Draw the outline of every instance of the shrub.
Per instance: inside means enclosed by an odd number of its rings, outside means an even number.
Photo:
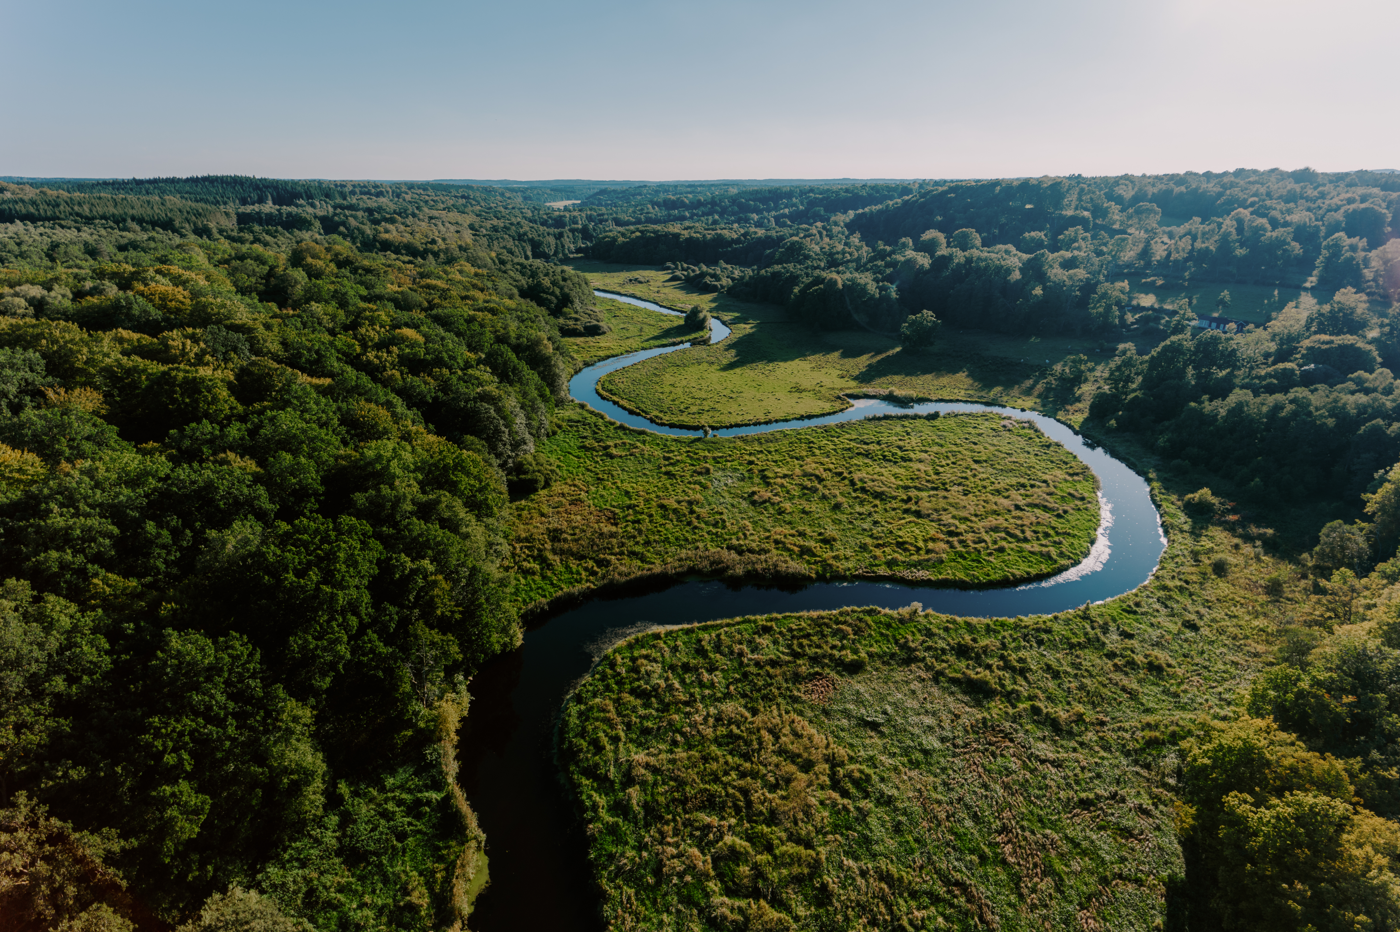
[[[1183,500],[1183,508],[1187,514],[1197,518],[1204,518],[1213,517],[1225,504],[1206,487],[1187,495]]]
[[[921,349],[932,345],[943,325],[934,314],[926,309],[906,319],[900,329],[900,341],[903,346],[910,349]]]

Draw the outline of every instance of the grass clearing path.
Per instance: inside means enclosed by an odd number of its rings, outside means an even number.
[[[516,503],[512,560],[520,605],[554,597],[566,590],[719,551],[751,566],[787,566],[821,577],[891,577],[939,583],[984,584],[1045,577],[1074,564],[1089,552],[1100,517],[1093,475],[1080,461],[1029,423],[986,414],[865,421],[740,437],[681,440],[628,429],[577,406],[558,411],[559,430],[540,447],[560,473],[552,486]]]
[[[564,342],[582,366],[620,355],[640,350],[672,345],[703,337],[705,331],[686,327],[682,319],[664,315],[618,301],[595,297],[595,305],[601,313],[601,320],[610,328],[609,332],[595,336],[565,337]]]
[[[624,293],[679,310],[697,303],[726,322],[734,333],[721,343],[652,359],[605,376],[598,391],[627,409],[661,423],[684,427],[723,427],[831,413],[846,408],[842,394],[891,390],[938,400],[973,400],[1031,409],[1046,409],[1039,387],[1050,366],[1077,352],[1109,359],[1085,338],[1041,338],[946,332],[933,352],[905,352],[894,339],[864,330],[821,332],[790,322],[781,308],[696,291],[663,269],[579,261],[571,264],[600,289]]]

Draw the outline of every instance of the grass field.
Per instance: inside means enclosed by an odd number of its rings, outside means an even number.
[[[1220,312],[1223,316],[1241,319],[1258,324],[1268,323],[1287,304],[1308,293],[1320,303],[1330,302],[1333,292],[1325,289],[1305,289],[1236,283],[1194,282],[1188,287],[1173,286],[1169,287],[1151,280],[1136,280],[1130,282],[1134,303],[1142,307],[1167,309],[1184,296],[1196,297],[1195,312],[1202,317],[1217,315],[1216,300],[1224,290],[1231,295],[1231,308]]]
[[[561,726],[558,751],[589,839],[590,858],[608,929],[1058,929],[1145,930],[1172,927],[1183,884],[1183,864],[1174,829],[1175,742],[1195,715],[1222,715],[1264,656],[1274,623],[1292,611],[1304,588],[1293,578],[1281,600],[1265,599],[1261,582],[1281,565],[1217,526],[1194,526],[1167,504],[1171,543],[1156,577],[1142,589],[1106,604],[1049,617],[983,620],[868,609],[739,620],[638,636],[605,656],[572,697]]]
[[[610,328],[609,332],[597,336],[565,337],[564,342],[582,366],[611,357],[639,350],[679,343],[702,336],[704,331],[686,327],[682,319],[673,317],[617,301],[596,298],[596,305],[602,322]]]
[[[723,295],[702,294],[684,283],[668,281],[669,273],[656,268],[577,262],[574,267],[588,276],[595,287],[625,293],[680,310],[698,303],[733,327],[733,334],[722,343],[647,361],[603,378],[599,391],[628,408],[667,425],[721,427],[829,413],[846,408],[843,393],[894,389],[940,400],[988,400],[1016,407],[1044,409],[1036,388],[1050,367],[1076,352],[1109,358],[1093,340],[1069,338],[1033,338],[949,332],[933,352],[913,353],[902,350],[894,339],[862,330],[817,332],[788,321],[782,308],[738,301]]]
[[[821,577],[898,577],[918,581],[979,584],[1045,576],[1074,564],[1089,551],[1099,519],[1094,477],[1079,461],[1028,423],[987,415],[869,421],[735,438],[679,440],[624,428],[577,406],[558,411],[559,430],[540,447],[560,473],[553,485],[516,504],[512,560],[520,605],[530,605],[575,588],[720,551],[756,566],[787,566]]]
[[[1305,610],[1309,583],[1294,565],[1265,554],[1283,535],[1227,519],[1192,523],[1177,508],[1182,475],[1156,489],[1171,542],[1155,577],[1136,592],[1094,607],[1056,616],[986,621],[871,610],[756,618],[640,635],[606,655],[577,690],[562,720],[557,746],[587,834],[609,929],[1088,929],[1176,928],[1186,884],[1174,805],[1178,739],[1205,718],[1229,716],[1247,681]],[[854,484],[850,459],[823,431],[764,434],[781,462],[727,453],[729,466],[644,449],[649,441],[580,440],[572,424],[550,443],[567,476],[518,516],[517,568],[549,566],[544,590],[521,593],[523,601],[613,569],[672,557],[686,548],[727,547],[724,536],[744,520],[755,532],[740,539],[774,541],[765,556],[799,562],[816,573],[928,571],[929,540],[956,550],[938,499],[917,514],[907,493],[902,502],[874,496],[857,522],[847,488],[869,492],[877,486]],[[1103,346],[1070,338],[1049,340],[947,333],[937,353],[907,357],[887,338],[861,331],[819,335],[786,323],[779,310],[692,293],[662,271],[622,267],[583,267],[597,285],[679,307],[700,302],[734,326],[733,343],[689,351],[619,373],[603,385],[630,406],[658,419],[713,426],[833,410],[843,393],[890,387],[937,398],[969,398],[1036,407],[1074,422],[1082,413],[1079,393],[1057,394],[1049,369],[1071,354],[1106,360]],[[669,469],[674,477],[713,482],[694,491],[689,534],[649,553],[642,541],[661,540],[662,515],[649,483]],[[949,444],[947,503],[999,481],[984,473],[1006,454],[977,464],[981,438]],[[1234,297],[1229,316],[1265,320],[1274,290],[1224,285]],[[991,516],[1009,512],[985,499],[970,504],[964,525],[984,536],[970,549],[991,559]],[[567,531],[592,515],[580,503],[628,524],[570,543]],[[931,487],[891,459],[886,480],[896,492]],[[763,526],[713,481],[745,485],[750,511],[768,513]],[[1002,540],[1016,562],[1039,547],[1031,533]],[[923,436],[896,441],[872,434],[874,450],[923,448]],[[1165,304],[1181,294],[1143,286],[1140,304]],[[796,506],[790,514],[753,506],[760,494]],[[1197,285],[1197,312],[1212,313],[1216,291]],[[539,541],[575,547],[549,565]],[[892,521],[911,535],[912,546],[889,546]],[[1009,475],[1037,475],[1025,459],[1007,466]],[[977,420],[941,418],[933,428],[974,426]],[[826,511],[832,490],[851,510]],[[909,421],[858,427],[916,429]],[[1161,337],[1138,334],[1139,353]]]

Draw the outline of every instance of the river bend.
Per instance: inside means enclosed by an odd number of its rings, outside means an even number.
[[[473,703],[462,734],[460,780],[487,836],[491,886],[479,897],[469,925],[478,932],[596,930],[596,902],[590,887],[584,849],[549,756],[553,721],[568,691],[587,672],[596,656],[625,632],[645,626],[684,624],[739,616],[863,606],[899,608],[916,601],[939,613],[994,618],[1053,613],[1122,595],[1148,581],[1167,544],[1145,480],[1058,421],[1033,412],[980,404],[933,402],[902,406],[879,399],[857,399],[845,410],[826,416],[713,430],[719,436],[734,436],[857,420],[874,415],[988,412],[1029,420],[1087,465],[1099,479],[1100,527],[1090,554],[1076,566],[1047,580],[1006,588],[963,590],[876,582],[816,583],[797,590],[731,586],[715,581],[686,582],[658,592],[612,599],[595,599],[528,629],[521,648],[488,664],[472,683]],[[622,423],[672,436],[699,437],[702,431],[660,426],[599,396],[597,381],[609,372],[689,346],[685,344],[630,353],[599,362],[580,371],[569,382],[571,397]],[[595,295],[678,316],[654,303],[596,290]],[[731,332],[722,322],[712,319],[710,342],[719,342]]]

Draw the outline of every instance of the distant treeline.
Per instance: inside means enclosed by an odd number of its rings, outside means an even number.
[[[1177,283],[1202,281],[1300,287],[1309,281],[1326,290],[1353,287],[1389,304],[1400,292],[1400,253],[1390,244],[1400,227],[1400,177],[1382,173],[1330,175],[1304,170],[974,182],[909,186],[863,186],[681,195],[658,191],[645,201],[645,189],[599,193],[576,208],[591,220],[591,257],[614,262],[676,263],[694,285],[788,306],[796,317],[822,327],[849,327],[856,319],[891,332],[910,314],[927,309],[954,325],[1020,333],[1112,331],[1128,295],[1102,290],[1135,274]]]

